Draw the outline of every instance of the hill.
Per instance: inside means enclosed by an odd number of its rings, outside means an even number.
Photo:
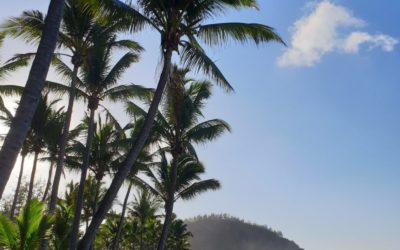
[[[188,225],[188,229],[192,232],[193,236],[190,240],[191,250],[305,250],[298,246],[295,242],[289,240],[283,237],[281,232],[275,231],[265,226],[262,226],[245,222],[242,220],[226,215],[209,215],[207,216],[199,216],[186,221]]]

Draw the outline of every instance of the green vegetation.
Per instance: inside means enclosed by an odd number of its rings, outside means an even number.
[[[6,36],[39,45],[36,53],[19,54],[0,66],[0,79],[11,76],[13,71],[28,64],[33,59],[27,83],[24,87],[13,85],[0,85],[0,117],[3,124],[9,127],[0,152],[0,199],[2,210],[0,216],[0,249],[82,249],[158,249],[184,250],[190,248],[191,229],[173,213],[176,200],[190,200],[205,192],[219,189],[220,183],[215,179],[200,179],[206,170],[206,163],[201,163],[195,145],[211,142],[230,130],[228,123],[220,119],[207,120],[203,113],[206,102],[210,97],[213,83],[228,91],[233,91],[233,87],[200,44],[210,46],[223,45],[231,39],[241,43],[253,42],[257,44],[273,41],[284,43],[271,27],[262,24],[233,22],[225,23],[208,23],[211,17],[224,14],[225,9],[257,9],[256,0],[174,1],[144,0],[122,2],[118,0],[52,0],[47,15],[36,10],[27,10],[17,17],[12,17],[3,23],[0,35],[0,44]],[[131,34],[148,28],[160,35],[162,70],[154,89],[120,82],[121,76],[135,63],[140,63],[140,54],[144,49],[135,41],[121,38],[123,34]],[[22,157],[16,191],[7,197],[3,194],[18,155]],[[126,115],[131,121],[122,125],[108,107],[112,103],[126,104]],[[62,175],[68,175],[72,172],[81,174],[79,183],[70,182],[63,195],[59,195],[59,186]],[[35,182],[37,168],[43,163],[48,163],[49,169],[46,183],[43,188]],[[26,156],[34,157],[29,184],[23,179]],[[10,111],[4,97],[20,98],[17,111]],[[45,80],[49,67],[60,75],[61,82]],[[70,129],[73,112],[85,117],[77,127]],[[87,114],[73,109],[74,102],[85,102]],[[122,204],[115,198],[125,183],[127,187]],[[208,80],[197,80],[191,76],[200,72]],[[65,108],[60,98],[64,95],[69,96]],[[106,179],[111,179],[111,185],[106,185]]]
[[[303,250],[295,243],[283,237],[282,233],[274,230],[266,226],[263,226],[248,222],[225,214],[221,215],[214,215],[199,216],[185,221],[189,230],[196,236],[190,239],[191,249],[196,250],[205,249],[210,250],[227,249],[236,250],[251,249],[280,250]]]

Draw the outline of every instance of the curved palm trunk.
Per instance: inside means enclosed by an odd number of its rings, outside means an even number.
[[[18,199],[19,193],[20,188],[23,174],[24,169],[25,155],[22,155],[22,157],[21,162],[19,175],[17,185],[14,196],[12,206],[10,212],[10,218],[13,219],[14,217],[16,207]]]
[[[49,213],[52,214],[55,210],[57,202],[59,185],[63,169],[67,143],[68,141],[70,125],[71,121],[74,102],[76,89],[76,84],[79,67],[77,64],[74,64],[73,73],[73,77],[70,86],[69,98],[67,110],[63,128],[63,133],[60,141],[59,148],[59,155],[58,155],[56,168],[51,194],[49,205]]]
[[[42,199],[42,201],[43,203],[46,199],[48,194],[49,189],[50,189],[52,174],[53,174],[53,170],[54,162],[51,162],[51,164],[49,168],[49,172],[47,182],[44,193]]]
[[[95,109],[90,109],[90,116],[89,120],[87,140],[85,150],[83,157],[83,161],[81,169],[81,175],[79,187],[77,197],[76,204],[76,208],[72,228],[70,242],[70,250],[75,250],[77,246],[78,242],[78,236],[79,232],[80,220],[82,210],[84,194],[84,189],[89,163],[90,154],[90,150],[94,134],[94,121]]]
[[[124,222],[127,205],[131,189],[132,185],[130,182],[124,201],[120,219],[118,224],[117,233],[112,245],[112,248],[110,249],[117,250],[119,249],[119,243],[121,235],[122,227]]]
[[[165,207],[165,216],[161,235],[158,243],[157,250],[164,250],[167,239],[168,233],[169,228],[172,221],[173,209],[174,208],[175,196],[177,178],[178,156],[180,154],[174,154],[173,152],[173,162],[172,167],[173,165],[172,174],[172,179],[170,189],[168,195],[168,199],[166,200]]]
[[[30,181],[29,186],[28,194],[27,199],[27,204],[32,198],[34,183],[35,175],[37,166],[38,158],[39,153],[37,152],[35,152],[34,156],[34,160],[32,169]]]
[[[143,126],[137,140],[134,141],[133,146],[129,152],[126,159],[114,177],[110,186],[100,204],[94,216],[88,229],[79,244],[78,249],[81,250],[87,250],[89,247],[95,234],[108,211],[111,208],[113,201],[117,195],[119,190],[130,171],[147,140],[154,122],[154,119],[166,85],[169,79],[172,66],[171,60],[172,56],[172,49],[168,49],[164,54],[164,63],[162,72],[151,104],[149,109]]]
[[[31,125],[32,119],[38,104],[50,64],[52,55],[56,46],[60,24],[62,17],[62,13],[64,5],[64,0],[51,0],[46,18],[42,36],[38,47],[36,55],[31,68],[27,82],[20,100],[18,108],[0,152],[0,200],[2,196],[20,150],[27,135],[29,129]]]

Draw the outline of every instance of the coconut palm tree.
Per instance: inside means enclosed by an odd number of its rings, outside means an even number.
[[[4,247],[11,250],[30,250],[38,248],[41,240],[48,238],[49,231],[54,220],[51,216],[44,215],[44,204],[35,199],[28,202],[14,222],[0,213],[0,247]]]
[[[152,184],[138,178],[140,182],[157,196],[163,200],[164,204],[165,216],[163,230],[158,244],[157,249],[163,249],[167,240],[162,238],[165,232],[165,238],[168,234],[168,229],[173,217],[173,204],[179,199],[187,200],[195,197],[204,192],[211,190],[215,190],[220,187],[220,183],[214,179],[201,180],[200,175],[205,172],[204,166],[194,157],[190,155],[182,155],[177,161],[173,159],[169,162],[164,151],[160,151],[161,160],[156,165],[155,170],[148,169],[146,173]],[[176,167],[176,174],[174,171],[174,163]],[[176,175],[176,181],[174,179]]]
[[[50,241],[53,248],[57,250],[63,250],[68,249],[69,245],[69,240],[71,232],[71,223],[73,219],[74,214],[73,207],[66,202],[65,200],[59,199],[58,202],[56,211],[54,215],[54,225],[52,229],[52,236]]]
[[[233,88],[213,61],[207,56],[197,39],[201,39],[206,45],[221,45],[232,39],[242,43],[253,41],[257,44],[273,41],[283,42],[281,38],[275,33],[271,27],[265,25],[252,23],[251,24],[234,22],[230,23],[210,24],[204,24],[208,18],[223,14],[226,9],[233,8],[239,9],[246,8],[257,8],[257,0],[217,0],[213,1],[205,0],[183,1],[137,0],[138,6],[129,5],[117,0],[109,1],[102,1],[112,13],[131,21],[130,29],[139,30],[145,27],[151,27],[160,34],[163,65],[161,73],[154,96],[148,111],[142,131],[128,155],[125,162],[116,174],[104,199],[100,205],[96,215],[93,219],[89,228],[82,239],[80,245],[80,249],[88,249],[96,231],[100,225],[129,172],[130,168],[134,163],[146,141],[154,121],[160,101],[171,72],[173,52],[179,52],[182,63],[191,68],[201,70],[207,75],[211,77],[220,85],[229,91]]]
[[[64,0],[51,0],[44,26],[43,31],[34,61],[33,62],[24,91],[21,97],[18,108],[9,131],[3,143],[0,153],[0,198],[1,198],[14,166],[15,162],[30,128],[33,117],[39,101],[54,50],[56,46],[58,35],[64,4]]]
[[[159,198],[154,196],[148,189],[144,188],[138,190],[137,196],[136,194],[132,203],[132,207],[130,210],[131,215],[137,218],[139,222],[140,232],[139,240],[140,246],[140,250],[144,250],[145,246],[143,237],[145,233],[145,228],[146,222],[150,219],[155,218],[157,211],[161,208],[161,204]]]
[[[84,186],[90,159],[90,149],[92,144],[94,132],[94,121],[95,113],[98,108],[101,101],[106,100],[116,102],[140,95],[137,86],[133,85],[117,85],[119,79],[123,73],[130,65],[138,60],[138,56],[134,51],[128,52],[121,57],[114,65],[111,65],[111,56],[113,45],[113,41],[116,41],[114,33],[107,36],[100,34],[94,38],[93,45],[89,50],[85,62],[82,67],[81,79],[78,79],[76,92],[77,96],[87,102],[87,106],[90,114],[89,117],[87,132],[87,139],[83,153],[82,161],[80,187],[77,199],[76,214],[75,214],[73,231],[71,239],[71,250],[76,248],[80,216],[83,198]],[[53,86],[57,86],[61,92],[69,89],[61,84],[52,83]],[[63,65],[64,69],[66,73],[71,72],[67,66]]]
[[[45,138],[48,136],[48,132],[54,130],[58,125],[62,119],[62,112],[61,114],[62,109],[55,110],[55,106],[59,100],[55,100],[51,101],[48,100],[48,94],[45,94],[39,101],[38,107],[33,117],[32,122],[31,128],[32,138],[32,147],[31,149],[34,154],[34,158],[31,176],[29,189],[27,198],[29,202],[32,197],[32,193],[34,184],[37,165],[39,159],[39,155],[44,152],[46,145],[47,147]]]
[[[120,21],[117,19],[106,19],[99,9],[95,9],[84,0],[67,0],[65,3],[65,8],[61,25],[60,32],[59,47],[68,50],[69,54],[61,53],[57,53],[57,55],[70,57],[73,68],[69,76],[71,80],[69,92],[69,97],[62,137],[59,142],[60,143],[57,163],[49,207],[50,212],[54,211],[56,204],[60,179],[65,159],[65,155],[75,96],[75,90],[78,73],[89,50],[93,43],[92,37],[94,32],[98,34],[103,33],[114,33],[118,31],[120,27]],[[36,10],[34,11],[25,11],[20,17],[12,18],[3,25],[6,29],[7,33],[15,37],[22,37],[26,40],[31,41],[35,41],[40,37],[44,24],[44,14]],[[122,40],[113,41],[113,47],[126,48],[140,51],[141,47],[134,41]],[[19,58],[25,59],[33,54],[19,55]],[[58,59],[55,60],[57,66]],[[61,65],[61,71],[63,70]]]
[[[154,134],[160,138],[162,144],[166,146],[162,149],[169,152],[172,157],[172,170],[171,189],[170,193],[174,192],[177,175],[177,163],[182,155],[189,154],[197,158],[197,155],[193,144],[198,143],[205,143],[215,139],[225,132],[230,131],[230,126],[224,121],[219,119],[215,119],[199,122],[203,115],[202,110],[206,100],[211,96],[211,83],[207,81],[196,81],[186,77],[189,69],[179,69],[174,66],[166,92],[166,96],[163,103],[162,111],[159,112],[156,118],[154,128]],[[165,211],[171,211],[166,214],[159,245],[165,245],[165,241],[168,234],[168,229],[169,225],[172,220],[173,203],[172,195],[167,203],[171,207]],[[136,116],[145,115],[146,112],[132,102],[128,102],[128,112]]]
[[[187,226],[183,220],[178,219],[174,219],[171,224],[169,235],[168,233],[167,249],[176,250],[188,250],[190,249],[189,238],[193,236],[191,232],[189,232]]]
[[[99,191],[104,178],[107,174],[111,174],[118,166],[121,160],[121,150],[122,144],[125,138],[125,128],[121,128],[119,124],[114,120],[107,118],[104,123],[99,115],[97,120],[94,124],[94,133],[89,156],[89,169],[93,174],[94,179],[96,183],[93,191],[94,193],[94,200],[92,210],[92,216],[96,210],[99,197]],[[81,163],[79,157],[85,149],[85,145],[81,141],[77,141],[71,146],[71,150],[79,162]],[[85,119],[83,126],[87,128],[88,119]]]
[[[112,249],[119,249],[119,244],[122,231],[123,227],[124,227],[125,215],[127,208],[129,196],[133,185],[135,184],[135,177],[139,171],[142,171],[148,168],[151,164],[153,159],[153,155],[148,152],[151,147],[157,140],[154,136],[150,136],[146,146],[143,149],[131,171],[127,179],[128,184],[128,188],[126,193],[122,207],[122,210],[119,221],[116,235],[113,241]],[[143,119],[135,119],[134,123],[129,125],[132,127],[130,133],[130,137],[125,138],[125,143],[123,148],[123,154],[126,153],[131,145],[132,138],[136,137],[140,131],[141,127],[143,123]]]

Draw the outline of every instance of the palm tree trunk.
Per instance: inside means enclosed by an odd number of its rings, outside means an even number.
[[[122,210],[120,219],[118,224],[117,233],[112,245],[112,248],[110,249],[117,250],[119,249],[119,240],[120,242],[121,233],[125,217],[126,210],[129,197],[132,185],[131,183],[130,183],[125,197]]]
[[[59,185],[63,169],[67,143],[68,141],[70,125],[71,121],[74,102],[75,97],[76,87],[77,76],[79,68],[78,64],[74,64],[73,73],[73,77],[70,86],[69,98],[67,110],[63,128],[63,133],[60,141],[59,148],[59,155],[58,155],[56,168],[51,194],[49,206],[49,213],[52,214],[55,210],[57,202]]]
[[[2,196],[12,171],[18,155],[31,125],[32,119],[38,104],[50,64],[53,53],[58,39],[58,35],[64,4],[64,0],[51,0],[46,18],[42,35],[35,58],[32,65],[27,82],[20,100],[18,108],[0,152],[0,200]]]
[[[140,234],[140,240],[139,238],[140,242],[140,250],[144,250],[144,246],[145,248],[143,238],[144,228],[144,224],[145,224],[143,220],[141,220],[140,225],[141,225]]]
[[[171,57],[172,59],[172,49],[167,49],[164,55],[164,63],[162,72],[151,104],[149,109],[143,126],[137,140],[134,141],[133,146],[129,152],[125,161],[121,166],[115,175],[111,184],[100,204],[94,216],[88,229],[79,244],[78,249],[81,250],[88,250],[94,236],[116,197],[121,186],[128,175],[138,156],[146,142],[154,122],[154,119],[166,85],[169,79],[172,66]]]
[[[94,201],[92,211],[93,209],[92,213],[92,215],[93,217],[95,213],[98,205],[100,193],[101,186],[101,182],[104,177],[104,175],[103,174],[99,175],[96,179],[95,177],[96,183],[95,197]]]
[[[51,162],[49,169],[48,179],[47,182],[43,196],[42,201],[43,203],[46,199],[48,194],[49,189],[50,189],[52,174],[53,174],[53,170],[54,162]]]
[[[81,170],[81,175],[79,187],[77,197],[75,214],[73,222],[70,241],[70,245],[69,250],[73,250],[77,249],[80,220],[82,210],[84,194],[84,189],[89,163],[90,154],[90,150],[94,134],[94,121],[95,109],[90,109],[90,116],[89,120],[87,140],[85,150],[83,156],[83,160]]]
[[[158,243],[157,250],[162,250],[164,249],[168,234],[169,227],[171,223],[172,219],[174,202],[170,200],[166,203],[165,211],[166,213],[165,215],[164,222],[161,235]]]
[[[158,243],[157,250],[164,250],[167,239],[169,227],[172,221],[173,210],[175,199],[175,194],[177,177],[178,159],[179,155],[178,153],[174,154],[173,152],[172,177],[171,184],[168,196],[168,199],[165,204],[165,216],[161,235]]]
[[[33,190],[34,186],[35,176],[37,165],[39,152],[35,152],[34,156],[34,160],[32,169],[30,181],[29,186],[28,194],[27,199],[27,204],[32,198]]]
[[[17,185],[15,192],[11,209],[10,214],[10,218],[13,219],[14,217],[16,207],[18,199],[19,193],[20,188],[23,175],[24,168],[25,156],[26,155],[22,155],[22,157],[21,162],[19,175]]]

